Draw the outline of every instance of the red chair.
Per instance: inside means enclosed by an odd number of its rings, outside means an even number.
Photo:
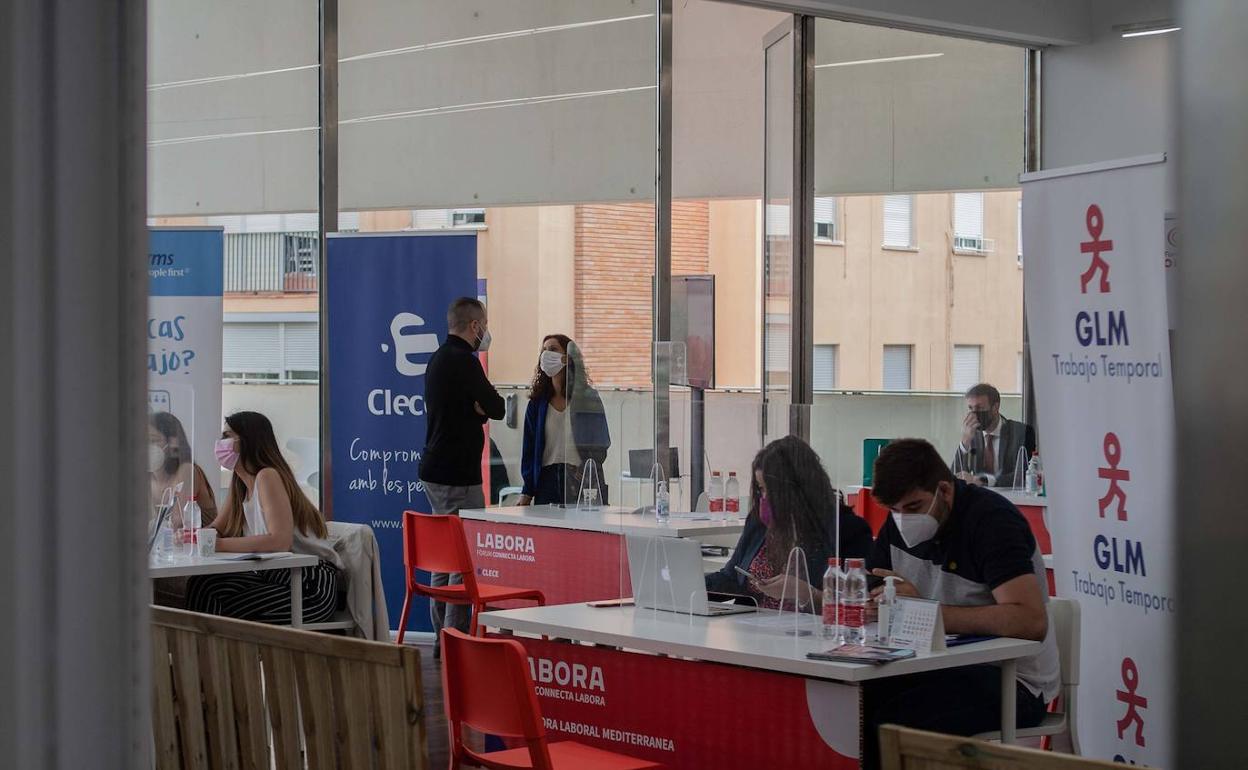
[[[460,518],[452,515],[434,515],[405,511],[403,523],[404,543],[404,562],[406,573],[406,590],[397,642],[402,645],[407,626],[410,606],[414,595],[421,595],[450,604],[469,605],[472,609],[470,633],[476,636],[478,629],[478,614],[486,609],[487,603],[508,600],[533,600],[540,606],[545,604],[544,596],[539,590],[482,584],[478,583]],[[462,584],[439,587],[421,584],[416,581],[417,569],[430,572],[462,574]]]
[[[465,766],[489,768],[493,770],[647,770],[661,765],[606,751],[572,741],[548,743],[524,647],[515,640],[471,637],[453,629],[444,629],[442,633],[443,677],[443,694],[451,744],[451,770]],[[527,746],[507,750],[478,753],[464,745],[462,729],[465,725],[481,733],[522,740]]]

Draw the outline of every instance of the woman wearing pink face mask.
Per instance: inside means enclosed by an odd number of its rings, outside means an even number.
[[[291,552],[318,556],[318,565],[302,570],[304,623],[330,620],[336,608],[338,580],[342,562],[330,543],[324,517],[299,488],[291,470],[280,451],[269,418],[254,412],[238,412],[227,417],[225,429],[214,450],[221,467],[233,471],[229,492],[213,527],[218,531],[217,550],[224,552]],[[224,575],[191,577],[187,592],[188,610],[271,623],[290,623],[290,571],[284,569]]]
[[[763,607],[778,608],[783,593],[787,610],[792,608],[794,594],[803,610],[815,612],[821,593],[820,582],[829,557],[837,555],[835,515],[840,517],[841,558],[865,557],[872,548],[871,528],[845,505],[836,513],[835,492],[817,454],[802,440],[791,435],[768,445],[757,454],[752,465],[751,504],[745,527],[729,562],[719,571],[706,575],[707,591],[749,597]],[[805,559],[789,561],[793,548],[801,548]],[[750,580],[736,571],[738,567],[754,576]],[[786,567],[790,576],[785,587]]]

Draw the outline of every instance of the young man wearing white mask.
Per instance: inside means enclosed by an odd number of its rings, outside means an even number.
[[[461,508],[485,508],[481,462],[484,448],[483,426],[487,419],[501,420],[505,414],[505,402],[489,381],[475,353],[488,351],[491,342],[485,306],[475,298],[464,297],[453,301],[447,312],[449,335],[430,359],[425,376],[426,444],[421,455],[420,476],[433,514],[458,514]],[[430,612],[435,634],[446,625],[467,632],[470,624],[469,607],[431,602]],[[431,584],[437,586],[462,583],[459,574],[432,573]],[[435,635],[435,657],[441,651]]]
[[[1040,550],[1023,515],[1008,500],[992,491],[957,479],[932,445],[922,439],[905,439],[888,444],[875,461],[873,495],[893,512],[879,534],[867,566],[878,576],[897,575],[897,596],[912,596],[939,601],[946,632],[1032,639],[1044,643],[1040,653],[1017,661],[1017,725],[1022,728],[1037,725],[1059,688],[1060,674],[1056,640],[1047,620],[1047,578]],[[871,682],[864,693],[864,716],[869,730],[863,766],[878,767],[878,725],[890,723],[957,735],[971,735],[1000,728],[1000,669],[993,665],[979,665]]]

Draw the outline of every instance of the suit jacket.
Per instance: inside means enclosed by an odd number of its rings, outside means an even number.
[[[1002,417],[1001,421],[999,462],[996,469],[995,479],[992,486],[999,487],[1013,487],[1015,468],[1020,447],[1025,449],[1025,463],[1029,460],[1036,448],[1036,439],[1034,429],[1029,425]],[[985,434],[981,431],[977,431],[972,440],[969,452],[963,450],[960,443],[956,447],[951,468],[955,473],[967,471],[977,476],[984,473],[985,443]],[[1026,470],[1025,464],[1021,471]]]

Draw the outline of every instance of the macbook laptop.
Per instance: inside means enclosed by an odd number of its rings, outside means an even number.
[[[654,609],[703,616],[733,615],[754,612],[754,607],[709,601],[705,586],[700,543],[683,538],[627,536],[627,551],[635,606],[644,609]]]

